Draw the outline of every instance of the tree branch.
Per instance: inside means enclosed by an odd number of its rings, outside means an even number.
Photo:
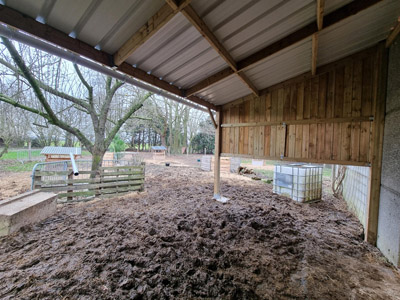
[[[51,107],[44,96],[36,80],[30,72],[23,60],[12,43],[5,37],[1,37],[4,44],[10,53],[11,56],[21,71],[32,87],[35,94],[39,101],[42,105],[47,114],[46,113],[44,117],[48,119],[50,123],[59,127],[71,133],[77,137],[85,146],[91,152],[93,145],[84,135],[79,129],[75,128],[60,120],[53,111]],[[31,107],[31,110],[25,109],[26,110],[33,112]],[[38,115],[42,115],[42,113]]]
[[[107,78],[106,87],[106,98],[103,105],[102,105],[99,117],[99,127],[101,128],[105,128],[106,120],[107,122],[107,117],[111,104],[113,98],[116,92],[119,88],[123,86],[124,82],[120,81],[118,81],[118,79],[111,89],[111,83],[112,79],[109,75]]]
[[[49,121],[51,121],[49,115],[38,110],[24,105],[19,103],[13,99],[5,95],[0,93],[0,101],[7,103],[14,106],[15,107],[25,110],[38,115],[48,120]]]
[[[134,113],[142,107],[144,102],[150,97],[152,96],[152,93],[148,92],[138,103],[132,105],[128,111],[121,119],[117,121],[117,123],[110,132],[105,141],[104,140],[104,145],[106,149],[108,148],[114,137],[117,134],[121,127],[132,115]]]
[[[83,84],[87,89],[89,94],[88,97],[89,102],[92,107],[93,105],[93,87],[90,85],[88,83],[83,76],[77,64],[75,62],[73,65],[76,72],[79,78]]]
[[[41,80],[34,79],[39,86],[39,87],[48,92],[54,95],[74,103],[79,105],[87,109],[89,109],[89,105],[83,100],[72,96],[62,92],[58,91],[50,86],[40,81]],[[27,79],[25,75],[22,71],[6,61],[0,58],[0,63],[10,69],[16,74],[20,75]]]

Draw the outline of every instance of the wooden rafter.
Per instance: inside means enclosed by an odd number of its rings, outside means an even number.
[[[211,110],[209,108],[208,110],[210,117],[215,129],[217,129],[218,126],[216,122],[213,114]]]
[[[182,1],[178,4],[173,0],[166,0],[167,3],[160,8],[155,15],[154,15],[136,32],[126,41],[114,55],[114,63],[118,66],[124,62],[131,54],[148,40],[152,36],[158,31],[167,23],[181,10],[190,4],[191,0],[186,0]]]
[[[180,8],[182,13],[186,18],[202,35],[220,56],[222,58],[223,58],[233,72],[237,74],[243,83],[248,86],[251,91],[256,95],[259,95],[259,92],[255,86],[246,75],[242,72],[237,72],[237,65],[234,59],[231,55],[218,39],[201,18],[196,12],[191,5],[187,5],[184,7],[182,7],[177,3],[173,0],[165,0],[170,5],[172,9],[176,9]],[[193,90],[191,90],[187,95],[193,95]]]
[[[323,26],[323,18],[324,12],[325,0],[317,0],[317,23],[318,31],[322,30]]]
[[[317,64],[318,46],[318,33],[314,33],[312,36],[312,52],[311,69],[311,73],[313,76],[316,75]]]
[[[52,43],[102,64],[113,68],[112,55],[103,51],[96,50],[93,46],[74,38],[70,37],[66,34],[48,25],[40,23],[35,20],[8,7],[0,5],[0,21],[42,39]],[[135,68],[126,63],[122,63],[117,69],[126,74],[167,91],[173,94],[182,97],[186,96],[184,91],[173,85],[171,85],[167,82],[138,68]],[[211,109],[216,110],[216,106],[215,105],[195,96],[191,96],[186,98],[193,102]]]
[[[237,62],[237,72],[243,71],[263,61],[272,55],[302,40],[311,36],[318,31],[318,27],[315,21],[311,23],[276,42]],[[384,0],[355,0],[334,11],[329,14],[324,16],[322,27],[322,30],[335,24],[362,11]],[[209,82],[211,84],[230,76],[228,69],[225,69],[212,75],[208,78],[202,80],[201,83]],[[193,91],[199,83],[187,89]],[[208,87],[203,84],[202,89]]]
[[[183,0],[179,1],[173,0],[165,0],[165,1],[173,10],[178,11],[182,10],[184,8],[188,5],[190,4],[191,0]]]
[[[233,58],[208,27],[200,17],[195,11],[191,5],[187,5],[181,12],[188,20],[202,35],[217,52],[226,62],[234,71],[237,71],[236,63]]]
[[[244,72],[237,72],[237,74],[242,81],[243,82],[247,85],[254,95],[259,96],[260,94],[259,90],[256,87],[247,76]]]
[[[397,24],[393,29],[386,40],[386,45],[385,43],[386,48],[389,48],[390,46],[398,35],[399,35],[400,31],[400,16],[397,21]]]
[[[150,18],[145,24],[126,41],[114,55],[114,63],[118,66],[124,62],[133,52],[143,44],[152,36],[158,31],[169,21],[174,17],[177,12],[171,8],[168,4],[164,4],[158,12]]]
[[[321,31],[323,27],[323,20],[324,10],[325,0],[317,0],[317,10],[316,8],[317,24],[318,32],[314,33],[312,36],[312,55],[311,68],[311,72],[313,76],[316,75],[317,63],[318,53],[318,49],[319,31]]]

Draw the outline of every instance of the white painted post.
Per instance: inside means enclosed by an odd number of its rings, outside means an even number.
[[[217,108],[216,117],[216,122],[217,124],[215,138],[215,143],[214,164],[214,199],[222,203],[226,203],[229,199],[221,196],[220,183],[220,165],[221,143],[221,108],[219,107]]]

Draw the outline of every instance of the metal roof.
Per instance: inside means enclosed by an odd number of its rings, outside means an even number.
[[[81,148],[77,147],[61,147],[48,146],[44,147],[40,153],[40,154],[45,155],[51,154],[56,155],[68,155],[71,153],[75,155],[81,155]]]
[[[168,149],[164,146],[152,146],[151,148],[152,150],[163,151],[161,150],[166,150]]]
[[[311,70],[311,52],[312,43],[311,38],[307,38],[275,54],[256,66],[246,71],[246,73],[252,82],[260,89],[271,86],[284,80],[301,74]]]
[[[278,41],[301,28],[316,21],[316,0],[192,0],[190,4],[208,27],[233,58],[237,62]],[[5,5],[33,18],[111,55],[115,53],[120,47],[165,5],[165,0],[59,0],[55,1],[39,0],[0,0]],[[182,13],[178,12],[159,30],[150,37],[125,60],[128,64],[175,86],[183,91],[222,70],[229,68],[227,63]],[[317,65],[320,66],[369,47],[386,38],[400,14],[400,0],[383,0],[378,3],[327,28],[323,28],[319,35],[319,41]],[[242,70],[256,88],[260,90],[305,72],[309,72],[311,68],[311,36]],[[232,75],[198,91],[195,95],[211,103],[221,105],[251,93],[249,87],[236,75]],[[351,0],[326,0],[324,11],[326,15],[348,4]]]
[[[237,99],[241,97],[245,96],[249,94],[249,89],[236,75],[232,75],[221,81],[216,84],[210,86],[198,93],[196,95],[207,100],[216,105],[221,105],[230,101],[233,99]]]
[[[400,15],[400,0],[391,0],[389,1],[383,1],[366,10],[361,12],[355,16],[347,19],[321,32],[319,38],[318,61],[318,65],[326,64],[352,54],[369,47],[386,38],[390,29],[394,25],[393,20],[396,20]]]

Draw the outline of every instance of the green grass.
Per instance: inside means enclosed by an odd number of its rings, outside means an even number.
[[[323,168],[323,177],[331,178],[332,174],[332,169],[328,168]]]
[[[4,166],[4,170],[6,171],[15,172],[25,172],[32,171],[32,170],[34,166],[37,162],[28,162],[23,164],[19,163],[21,162],[15,161],[15,163],[8,165]]]
[[[252,160],[250,159],[241,159],[241,163],[246,164],[251,164]]]
[[[0,158],[0,159],[5,160],[16,160],[17,158],[17,154],[18,150],[10,150],[5,154]],[[31,152],[33,157],[41,155],[40,154],[41,150],[32,150],[32,152]]]
[[[82,151],[82,156],[91,156],[91,153],[89,151],[85,150]]]

